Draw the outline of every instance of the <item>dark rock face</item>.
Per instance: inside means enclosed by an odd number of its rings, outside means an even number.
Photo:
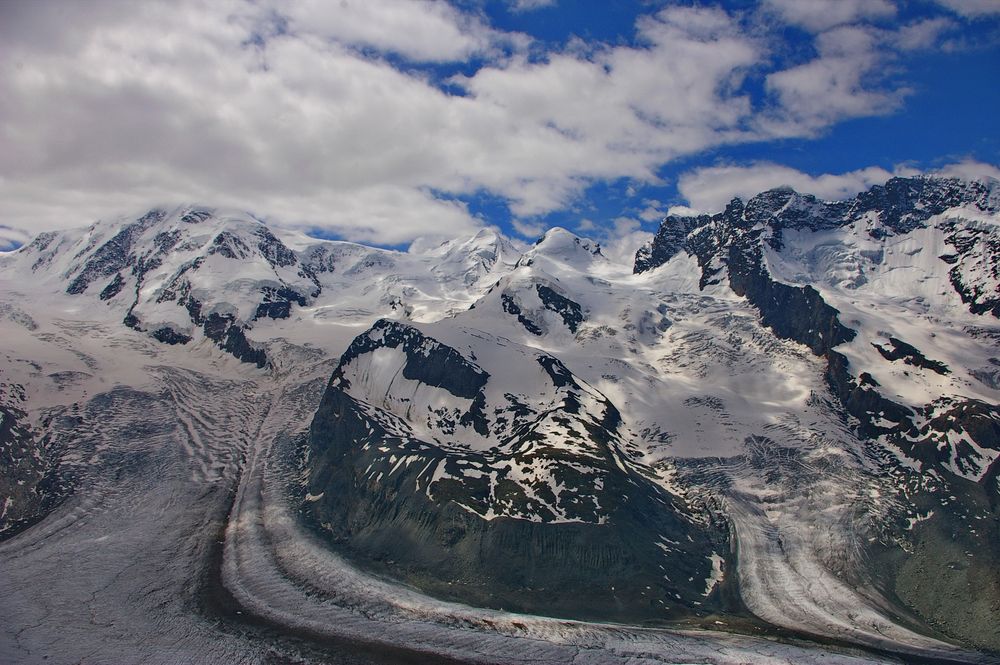
[[[940,453],[942,448],[937,444],[946,438],[949,433],[965,433],[981,448],[989,450],[1000,451],[1000,405],[970,400],[949,400],[941,405],[920,433],[928,437],[921,449],[928,450],[932,448]],[[970,462],[980,463],[979,455],[964,441],[959,441],[955,448],[953,457],[955,466],[962,472],[968,472],[974,469]],[[1000,458],[991,465],[981,484],[988,489],[992,487],[998,491],[991,494],[994,507],[1000,502],[1000,486],[995,484],[997,475],[1000,470]],[[991,476],[994,484],[990,485]],[[938,460],[945,463],[949,460]]]
[[[914,415],[911,410],[884,397],[875,389],[878,385],[870,375],[864,373],[857,381],[850,372],[848,359],[841,353],[832,350],[827,352],[827,366],[825,377],[831,392],[837,397],[848,413],[859,420],[859,433],[866,438],[873,438],[887,433],[904,434],[916,432],[911,420]],[[885,421],[892,423],[891,427],[874,423]]]
[[[206,335],[222,349],[245,361],[261,366],[266,364],[265,352],[248,341],[245,334],[255,321],[263,318],[284,319],[290,317],[294,305],[304,306],[322,290],[312,265],[300,265],[297,255],[264,226],[255,224],[246,233],[235,227],[218,231],[202,254],[182,263],[157,289],[156,303],[175,302],[186,309],[193,324],[206,329]],[[186,230],[179,228],[162,230],[150,239],[149,232],[167,219],[167,213],[161,210],[152,210],[141,218],[125,226],[102,244],[92,243],[77,254],[82,263],[66,275],[73,278],[66,291],[73,295],[83,294],[96,281],[111,277],[99,295],[101,300],[112,301],[127,289],[135,294],[122,322],[128,327],[145,332],[158,341],[169,344],[185,344],[193,338],[169,326],[159,327],[143,320],[140,295],[147,283],[149,274],[176,259],[173,252],[202,246],[203,240],[184,243]],[[277,286],[263,285],[259,288],[260,300],[248,321],[237,321],[231,316],[208,322],[202,314],[203,304],[192,296],[192,282],[207,259],[215,255],[233,261],[261,261],[276,270],[298,266],[298,275],[312,283],[307,289],[291,285],[276,273]],[[214,210],[192,207],[180,214],[180,223],[188,225],[204,225],[215,217]],[[50,234],[39,237],[29,248],[41,254],[35,265],[40,266],[51,255],[43,253],[57,236]]]
[[[710,216],[688,217],[679,217],[671,215],[664,219],[652,243],[641,247],[636,255],[634,273],[640,273],[645,272],[664,264],[679,252],[685,249],[687,237],[692,231],[708,224],[711,220]]]
[[[254,364],[259,368],[264,368],[267,364],[267,359],[266,352],[247,339],[244,328],[235,326],[231,326],[227,332],[225,340],[221,348],[243,362]]]
[[[817,355],[822,355],[835,346],[854,338],[855,333],[841,324],[838,319],[839,312],[825,303],[819,293],[811,286],[797,287],[775,282],[770,276],[764,264],[760,238],[762,231],[748,230],[734,235],[729,242],[727,261],[730,285],[734,292],[743,296],[760,311],[762,322],[773,330],[780,337],[794,340],[806,345]],[[744,211],[734,204],[725,213],[733,227],[740,228],[739,217]],[[756,214],[743,215],[744,224],[751,224]]]
[[[221,315],[217,313],[213,313],[204,320],[203,327],[204,334],[210,339],[218,343],[223,350],[231,354],[241,361],[257,365],[261,369],[267,364],[266,352],[262,349],[257,347],[246,338],[244,328],[235,324],[234,318],[230,315]]]
[[[750,258],[761,238],[777,251],[783,247],[783,230],[788,229],[824,230],[846,226],[873,216],[877,221],[868,232],[876,239],[906,233],[925,226],[930,218],[956,206],[968,206],[989,212],[997,212],[997,203],[986,184],[930,177],[915,178],[895,178],[858,195],[855,199],[841,202],[825,202],[781,188],[758,194],[745,205],[736,198],[723,213],[693,217],[667,216],[652,242],[637,251],[634,272],[641,273],[661,266],[682,250],[696,257],[702,270],[701,287],[718,282],[718,275],[727,259],[724,251],[742,247],[746,259]],[[1000,277],[1000,233],[987,226],[979,228],[959,227],[954,222],[944,221],[939,226],[947,233],[946,240],[955,252],[941,256],[941,260],[954,266],[949,273],[953,287],[972,312],[979,314],[988,312],[1000,318],[1000,295],[993,286]],[[979,273],[993,278],[988,281],[975,279]]]
[[[960,227],[953,222],[947,222],[941,226],[946,232],[945,242],[953,248],[953,253],[943,255],[938,258],[952,266],[949,272],[949,278],[952,286],[973,313],[980,314],[989,313],[1000,319],[1000,293],[990,286],[1000,281],[1000,234],[995,227],[984,226],[976,228]],[[983,277],[977,280],[973,277],[977,273]]]
[[[971,204],[984,209],[990,206],[987,187],[978,182],[966,183],[958,180],[937,178],[893,178],[883,186],[876,186],[858,195],[851,209],[852,221],[869,212],[878,212],[880,226],[872,230],[873,238],[891,234],[902,234],[920,227],[931,217],[939,214],[950,208],[965,204]]]
[[[262,318],[283,319],[289,317],[293,303],[304,307],[307,303],[306,297],[294,290],[286,287],[279,288],[265,287],[261,290],[264,300],[257,308],[254,319]]]
[[[491,410],[491,428],[486,430],[483,410],[491,375],[456,350],[438,342],[415,328],[383,320],[353,342],[332,377],[308,434],[306,520],[341,551],[365,566],[400,578],[438,596],[490,607],[590,619],[659,621],[724,608],[738,612],[738,599],[725,584],[706,593],[706,579],[711,575],[711,552],[729,557],[728,532],[723,523],[691,519],[691,508],[655,485],[641,468],[627,461],[617,430],[621,416],[606,400],[599,413],[590,412],[581,403],[584,388],[560,361],[542,353],[536,359],[563,398],[557,412],[539,413],[533,405],[509,394],[507,411]],[[481,434],[490,433],[499,444],[488,450],[475,450],[456,444],[441,445],[406,432],[397,417],[349,393],[348,367],[382,347],[405,353],[404,377],[472,402],[463,416],[484,421]],[[577,445],[588,451],[583,465],[579,456],[537,429],[539,421],[554,423]],[[524,468],[552,473],[553,480],[525,484]],[[674,551],[668,543],[685,543]]]
[[[74,295],[84,293],[93,281],[110,276],[134,264],[136,259],[132,252],[136,239],[149,227],[163,220],[167,213],[160,210],[152,210],[135,222],[124,227],[96,251],[80,269],[66,290],[67,294]]]
[[[575,333],[582,322],[584,318],[581,306],[574,301],[561,295],[548,286],[537,284],[536,290],[545,307],[559,315],[570,331]]]
[[[857,335],[839,320],[839,311],[827,304],[812,286],[790,286],[771,279],[761,251],[765,242],[777,250],[782,246],[781,231],[786,228],[820,230],[836,228],[873,215],[880,221],[872,230],[875,237],[909,232],[922,226],[929,218],[957,205],[970,205],[992,210],[987,188],[981,184],[931,178],[895,179],[860,195],[852,201],[828,203],[782,188],[760,194],[745,205],[737,198],[721,214],[683,219],[668,218],[651,244],[637,255],[636,273],[657,267],[683,249],[696,257],[702,269],[702,287],[728,277],[730,287],[759,310],[762,322],[782,338],[802,343],[827,360],[826,379],[832,393],[858,422],[859,433],[868,438],[885,436],[912,457],[951,476],[946,454],[937,449],[938,439],[915,442],[913,438],[928,434],[917,427],[918,413],[881,395],[872,376],[853,376],[847,358],[833,349]],[[952,222],[943,223],[947,241],[956,252],[941,259],[956,265],[960,260],[984,262],[989,275],[1000,271],[988,245],[983,245],[985,230],[960,229]],[[951,371],[944,364],[927,358],[920,350],[897,338],[889,337],[889,347],[875,345],[882,357],[943,374]],[[989,294],[962,286],[955,287],[976,314],[990,311],[1000,294]],[[938,418],[930,428],[941,427],[945,421]],[[682,239],[679,233],[686,228],[694,228]],[[952,283],[959,272],[957,265],[952,270]]]
[[[214,254],[218,254],[226,258],[237,260],[247,258],[250,254],[250,250],[240,238],[231,232],[223,231],[213,239],[212,246],[209,250],[209,255]]]
[[[57,456],[52,453],[50,443],[46,438],[37,436],[27,425],[27,414],[18,407],[24,399],[23,389],[20,385],[0,383],[0,482],[0,541],[13,536],[39,521],[60,503],[70,490],[70,481],[57,473]]]
[[[99,296],[101,300],[108,300],[119,294],[125,285],[125,281],[119,272],[110,283],[104,288]]]
[[[930,360],[921,352],[913,346],[894,337],[890,337],[888,341],[892,345],[891,350],[879,345],[873,345],[884,358],[890,361],[902,360],[905,364],[928,369],[942,375],[950,374],[950,371],[946,365],[938,361]]]
[[[167,344],[176,345],[181,345],[186,344],[192,340],[190,336],[178,332],[170,328],[165,327],[158,329],[152,333],[152,336],[159,341]]]
[[[427,337],[416,328],[392,320],[382,319],[374,324],[369,333],[357,337],[342,356],[340,365],[330,382],[343,381],[343,368],[356,358],[380,348],[398,348],[406,354],[407,361],[403,368],[403,378],[420,382],[433,387],[441,388],[458,397],[469,399],[475,398],[489,379],[489,374],[463,357],[458,351]]]
[[[321,245],[317,245],[307,249],[300,258],[301,264],[313,274],[332,273],[337,272],[337,266],[340,257],[325,246]]]
[[[264,226],[259,226],[254,232],[259,241],[257,247],[258,250],[273,267],[285,267],[297,264],[298,260],[295,254],[277,238]]]
[[[830,348],[854,338],[855,332],[839,323],[837,310],[825,303],[819,293],[811,286],[799,287],[779,283],[772,279],[764,264],[762,245],[764,227],[760,221],[770,219],[774,210],[783,210],[793,194],[786,190],[775,190],[756,197],[746,206],[738,198],[731,202],[724,212],[712,217],[703,216],[682,221],[675,218],[668,218],[648,249],[637,255],[635,271],[642,272],[662,264],[652,264],[654,256],[665,263],[683,248],[696,257],[702,270],[701,288],[722,279],[723,266],[727,267],[730,287],[739,295],[743,296],[760,311],[762,321],[780,337],[806,344],[816,355],[824,355]],[[799,227],[809,220],[797,213],[787,225]],[[681,243],[678,238],[679,231],[689,227],[695,228]],[[824,219],[821,224],[826,227],[830,222]],[[815,199],[806,199],[810,204],[815,203]]]
[[[214,216],[214,212],[212,210],[203,208],[196,208],[187,212],[181,217],[181,221],[186,224],[199,224],[210,219]]]
[[[501,295],[501,299],[503,310],[507,313],[517,317],[518,322],[522,324],[529,333],[536,335],[542,335],[543,331],[537,324],[527,317],[526,317],[521,308],[515,300],[510,294],[505,293]]]

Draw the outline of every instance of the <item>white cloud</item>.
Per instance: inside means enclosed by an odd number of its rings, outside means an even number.
[[[897,11],[893,3],[887,0],[766,0],[766,4],[787,22],[817,32],[837,26],[855,23],[861,21],[893,17]],[[963,0],[953,0],[959,3]]]
[[[870,167],[840,174],[824,174],[813,176],[784,165],[767,162],[761,162],[748,165],[723,165],[696,169],[681,175],[677,189],[688,205],[671,207],[670,214],[691,215],[719,212],[736,196],[746,200],[757,194],[777,187],[788,186],[801,193],[812,194],[823,200],[844,200],[875,185],[885,184],[891,177],[920,175],[921,171],[905,165],[897,166],[891,171],[878,167]],[[994,165],[967,159],[959,162],[928,170],[927,174],[974,180],[990,178],[1000,180],[1000,168]]]
[[[594,180],[626,178],[655,185],[664,162],[720,145],[786,136],[805,136],[845,117],[883,112],[898,96],[866,87],[865,75],[879,60],[872,33],[841,27],[818,37],[819,59],[768,77],[771,96],[765,108],[755,107],[741,87],[745,77],[773,67],[762,41],[746,33],[738,18],[718,9],[671,6],[636,23],[638,45],[574,44],[559,52],[525,56],[526,36],[497,32],[480,14],[435,0],[380,0],[333,3],[235,0],[127,3],[93,0],[86,4],[42,1],[5,5],[0,39],[0,224],[33,231],[89,222],[94,218],[163,202],[192,201],[235,206],[294,225],[324,227],[351,239],[398,244],[426,234],[456,235],[483,224],[454,198],[483,192],[503,199],[530,236],[544,213],[569,207]],[[394,66],[400,56],[412,62],[463,60],[474,53],[487,64],[449,82],[464,94],[449,94],[433,84],[426,69]],[[652,219],[652,206],[639,216]]]
[[[643,200],[643,203],[646,207],[638,213],[638,217],[642,220],[648,222],[652,222],[659,221],[664,216],[663,212],[664,204],[658,200],[652,199]]]
[[[371,186],[352,191],[318,191],[307,197],[267,190],[255,193],[247,191],[237,194],[168,180],[123,189],[112,193],[97,188],[62,189],[54,193],[45,185],[0,185],[9,198],[0,203],[3,219],[25,221],[11,226],[30,235],[43,231],[88,225],[97,219],[114,217],[129,212],[139,213],[155,206],[170,206],[185,202],[201,203],[246,210],[285,226],[306,230],[321,229],[355,241],[400,246],[421,235],[448,236],[472,235],[483,223],[472,217],[462,203],[437,199],[428,192],[409,187],[387,186]]]
[[[681,217],[691,217],[706,214],[706,210],[699,210],[689,206],[679,205],[674,205],[669,208],[668,215],[673,215]]]
[[[777,136],[807,133],[821,129],[843,119],[870,115],[887,114],[895,110],[901,103],[905,90],[889,90],[873,86],[867,79],[882,62],[885,57],[877,42],[879,35],[867,29],[858,27],[840,27],[823,33],[816,38],[818,57],[804,64],[767,75],[766,83],[767,90],[778,98],[779,106],[774,115],[762,119],[759,126]]]
[[[933,47],[944,33],[957,27],[953,21],[944,17],[938,17],[915,22],[901,28],[895,33],[889,35],[897,48],[906,51],[929,48]]]
[[[553,6],[557,4],[557,0],[511,0],[510,4],[512,11],[519,12],[525,12]]]
[[[825,174],[813,176],[783,165],[766,162],[762,162],[744,166],[718,166],[702,168],[683,174],[678,181],[678,190],[688,206],[671,208],[671,214],[714,213],[722,210],[732,198],[739,197],[746,200],[759,193],[776,187],[789,186],[801,193],[812,194],[823,200],[840,200],[848,198],[877,184],[883,184],[892,177],[899,175],[916,175],[916,171],[906,167],[899,167],[891,172],[879,167],[871,167],[841,174]]]
[[[542,236],[548,227],[540,222],[531,222],[518,219],[513,219],[512,225],[517,233],[526,238],[532,239],[536,239]]]
[[[334,2],[319,0],[296,0],[292,2],[276,4],[273,9],[286,17],[291,30],[301,33],[314,34],[346,44],[369,47],[383,51],[397,53],[413,60],[429,62],[462,60],[473,54],[487,52],[497,42],[524,42],[518,35],[504,35],[490,28],[478,17],[461,12],[442,0],[341,0]]]
[[[602,248],[602,254],[613,262],[631,264],[638,249],[652,238],[654,234],[641,230],[641,224],[638,219],[622,216],[613,220],[610,224],[598,225],[591,229],[591,237],[599,242]],[[584,230],[581,224],[580,230]]]
[[[0,252],[7,251],[17,248],[31,240],[31,235],[23,230],[0,225]]]
[[[970,159],[967,159],[960,162],[944,166],[939,169],[934,170],[933,173],[950,177],[955,177],[970,180],[980,180],[989,178],[1000,180],[1000,169],[995,165],[985,163]]]
[[[960,15],[971,18],[986,16],[996,14],[1000,14],[1000,0],[935,0],[941,5],[951,10]]]
[[[639,34],[649,45],[644,48],[621,47],[601,49],[590,58],[568,53],[551,55],[544,64],[518,60],[503,68],[488,67],[461,81],[473,100],[506,119],[517,119],[508,132],[500,125],[505,140],[490,151],[491,169],[482,176],[488,187],[509,196],[515,213],[522,216],[538,214],[564,205],[592,179],[624,176],[654,182],[656,166],[674,157],[723,142],[747,139],[739,124],[751,114],[749,98],[732,91],[744,72],[761,57],[754,43],[740,34],[738,24],[720,10],[674,8],[640,21]],[[517,168],[516,174],[505,171],[509,167]]]
[[[629,265],[634,264],[635,256],[639,248],[645,245],[653,239],[654,233],[639,230],[635,230],[626,234],[617,236],[609,240],[606,245],[602,245],[602,253],[612,261]]]
[[[367,57],[350,44],[360,43],[421,58],[454,58],[499,37],[459,38],[446,27],[482,23],[440,3],[397,2],[317,8],[305,3],[269,7],[237,0],[201,4],[193,2],[116,4],[111,16],[95,4],[94,17],[72,14],[73,29],[51,30],[61,15],[42,2],[37,16],[26,9],[19,34],[0,40],[0,93],[0,217],[12,226],[39,229],[66,219],[131,208],[131,201],[200,200],[210,203],[232,202],[266,216],[330,227],[352,239],[394,242],[431,232],[457,233],[480,224],[460,206],[433,198],[431,190],[450,197],[484,190],[507,199],[514,214],[525,219],[567,206],[594,179],[628,177],[655,183],[657,166],[674,157],[728,141],[749,139],[740,126],[753,113],[747,98],[732,91],[745,70],[758,62],[758,50],[723,11],[670,8],[638,25],[644,47],[599,47],[592,54],[554,53],[544,62],[498,60],[455,82],[466,89],[465,97],[446,94],[417,73],[398,70],[386,59]],[[439,45],[411,41],[401,26],[425,9],[428,25],[444,25]],[[372,20],[381,11],[396,18]]]

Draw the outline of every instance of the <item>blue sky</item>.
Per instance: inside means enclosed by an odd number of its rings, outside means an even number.
[[[609,242],[639,239],[670,209],[715,211],[729,198],[784,184],[828,198],[844,197],[898,174],[938,172],[973,177],[996,175],[1000,156],[1000,0],[779,0],[712,2],[491,0],[350,0],[346,2],[238,0],[129,3],[109,0],[84,3],[43,0],[0,3],[0,243],[18,244],[41,230],[88,224],[95,219],[183,201],[247,209],[277,224],[299,227],[320,235],[400,247],[424,235],[459,236],[487,224],[527,239],[556,224]]]

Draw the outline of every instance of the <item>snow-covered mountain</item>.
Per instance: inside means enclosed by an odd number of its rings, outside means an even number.
[[[304,311],[314,319],[367,320],[376,315],[434,319],[468,306],[487,284],[519,257],[513,244],[487,229],[470,239],[445,243],[414,254],[367,247],[347,242],[319,241],[301,234],[281,232],[279,237],[261,221],[246,213],[185,205],[170,211],[154,209],[135,219],[121,218],[97,223],[80,231],[42,234],[7,260],[6,270],[29,283],[38,282],[72,295],[101,300],[110,318],[120,318],[125,325],[172,345],[207,339],[239,358],[263,367],[268,360],[262,344],[247,339],[247,332],[265,320],[281,320]]]
[[[731,203],[719,215],[668,218],[630,265],[609,260],[595,242],[556,228],[525,249],[491,231],[437,245],[420,242],[403,252],[317,239],[269,226],[245,213],[190,206],[97,223],[88,229],[44,235],[0,260],[0,332],[7,341],[0,359],[0,489],[6,493],[0,523],[13,548],[76,513],[91,524],[130,497],[187,483],[235,492],[219,582],[244,610],[278,624],[344,637],[352,624],[329,614],[347,610],[372,622],[415,622],[411,638],[469,659],[507,640],[607,649],[617,633],[519,614],[768,633],[786,632],[912,655],[978,663],[975,648],[997,651],[1000,592],[1000,183],[898,178],[847,201],[826,202],[782,188]],[[475,648],[450,632],[461,625],[478,635]],[[384,577],[411,585],[381,591]],[[162,481],[149,485],[152,459]]]

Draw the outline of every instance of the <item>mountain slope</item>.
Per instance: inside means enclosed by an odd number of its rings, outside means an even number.
[[[621,416],[607,398],[575,377],[557,358],[477,331],[433,325],[419,328],[383,320],[353,341],[336,370],[310,429],[306,507],[320,529],[361,557],[392,562],[389,570],[438,594],[488,606],[589,618],[635,620],[674,618],[696,611],[727,607],[714,577],[728,549],[726,528],[659,485],[655,473],[642,465],[620,429]],[[459,349],[430,336],[439,334],[458,343]]]
[[[695,218],[667,218],[654,240],[637,254],[635,272],[654,270],[682,252],[698,258],[702,284],[726,282],[759,310],[761,321],[780,337],[803,343],[826,361],[826,386],[852,420],[852,428],[882,459],[880,470],[895,479],[885,500],[897,505],[869,554],[881,563],[875,582],[932,623],[975,643],[994,645],[988,636],[1000,601],[998,506],[1000,463],[1000,398],[991,372],[996,356],[996,303],[1000,293],[1000,259],[997,254],[1000,189],[996,183],[965,183],[953,180],[897,179],[846,202],[827,203],[786,190],[767,191],[744,204],[736,199],[718,216]],[[928,581],[919,571],[940,571]]]
[[[281,321],[300,320],[303,311],[313,318],[351,324],[381,315],[434,319],[470,303],[495,274],[517,259],[513,244],[487,229],[469,240],[448,242],[416,253],[399,252],[334,241],[320,241],[294,232],[274,231],[248,213],[197,206],[182,206],[172,210],[154,209],[138,217],[106,220],[79,231],[43,234],[8,258],[8,269],[23,281],[62,291],[106,312],[108,321],[116,319],[169,345],[207,340],[241,360],[263,368],[267,363],[266,343],[278,331],[296,333]],[[270,328],[260,339],[254,339],[252,328]]]
[[[9,661],[44,643],[75,651],[43,618],[95,635],[94,653],[121,661],[131,608],[166,608],[172,643],[189,634],[194,655],[219,634],[215,624],[184,615],[204,601],[192,578],[232,605],[225,660],[270,649],[293,654],[278,633],[370,640],[474,660],[521,657],[559,663],[583,653],[597,662],[651,657],[728,662],[777,657],[805,663],[805,652],[748,637],[677,633],[681,627],[822,639],[829,649],[862,647],[919,658],[987,663],[1000,649],[994,630],[1000,598],[998,232],[998,183],[897,179],[847,201],[826,202],[782,188],[731,204],[720,214],[667,220],[629,266],[606,257],[597,243],[557,228],[524,249],[492,231],[440,244],[416,243],[406,253],[317,238],[268,226],[246,213],[190,205],[97,223],[91,228],[41,236],[20,251],[0,257],[0,569],[19,639],[0,648]],[[55,601],[42,607],[30,599],[43,580]],[[238,618],[235,609],[281,628],[271,633]],[[62,606],[89,609],[78,623]],[[813,649],[807,657],[852,659]],[[563,618],[619,622],[612,627]]]

